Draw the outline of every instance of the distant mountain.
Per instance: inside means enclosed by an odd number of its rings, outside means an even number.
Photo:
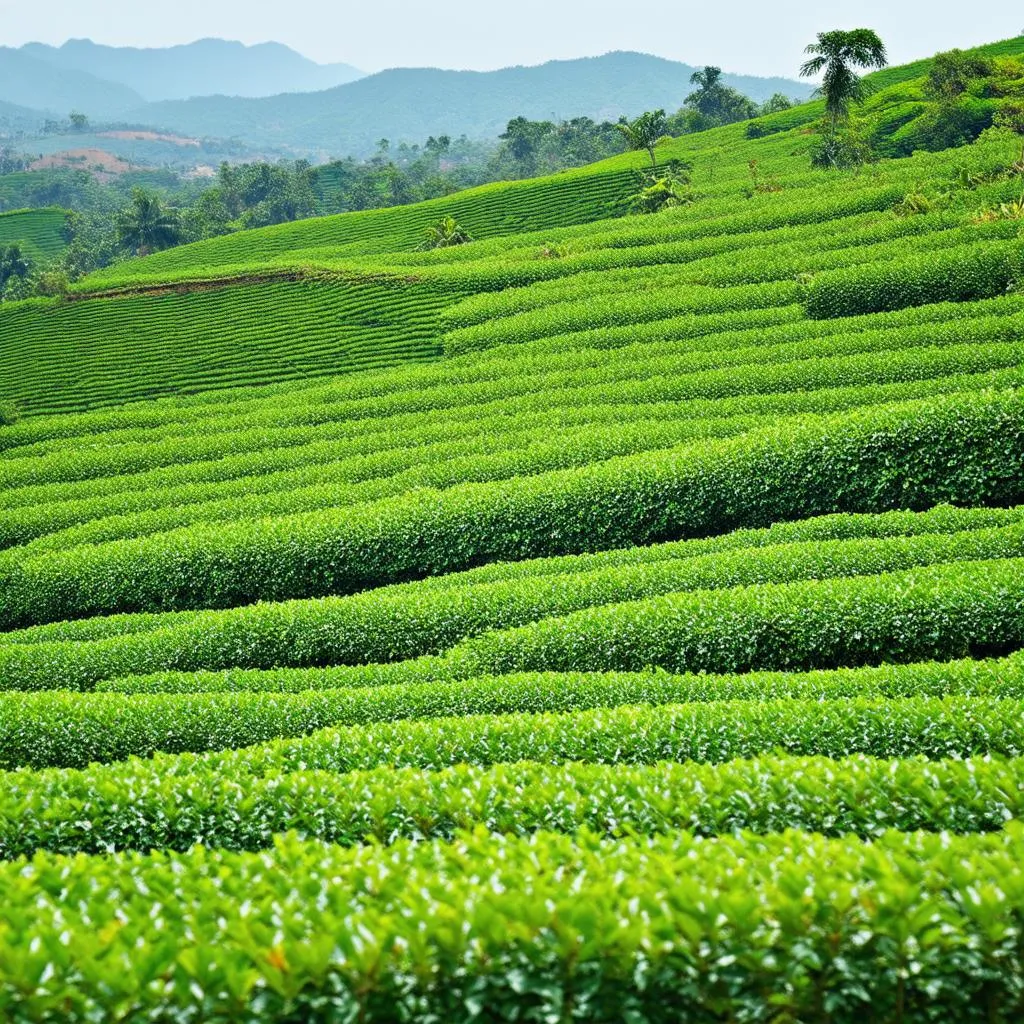
[[[147,101],[176,100],[215,95],[246,97],[265,97],[283,93],[325,90],[360,78],[364,73],[346,64],[319,65],[284,45],[272,42],[251,46],[219,39],[205,39],[185,45],[150,49],[106,46],[80,39],[67,41],[59,48],[37,43],[26,44],[20,52],[64,70],[82,72],[127,86]]]
[[[20,132],[31,132],[37,130],[47,115],[42,112],[2,101],[0,101],[0,143],[2,143],[3,136]]]
[[[49,111],[65,117],[71,110],[79,110],[94,118],[111,118],[120,116],[132,108],[137,108],[142,100],[140,95],[125,85],[102,79],[78,69],[55,67],[50,63],[22,50],[0,47],[0,101],[40,111]]]
[[[412,141],[443,133],[494,139],[513,116],[544,119],[584,115],[607,120],[660,107],[674,111],[694,88],[689,82],[692,66],[640,53],[616,52],[601,57],[549,62],[539,66],[510,68],[489,72],[407,69],[387,70],[323,92],[246,99],[217,97],[151,104],[130,114],[134,120],[194,136],[238,137],[260,146],[286,146],[301,152],[317,151],[334,155],[366,154],[380,138]],[[725,74],[723,81],[758,101],[780,91],[794,98],[806,98],[814,87],[794,80]]]

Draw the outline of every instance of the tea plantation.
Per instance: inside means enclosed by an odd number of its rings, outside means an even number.
[[[53,208],[0,213],[0,248],[18,244],[27,258],[44,263],[59,255],[67,243],[66,233],[67,215],[64,210]]]
[[[0,395],[22,411],[0,434],[0,1020],[11,1022],[762,1022],[1016,1022],[1024,1017],[1024,163],[1021,135],[995,126],[967,145],[921,148],[927,62],[881,72],[863,112],[885,157],[853,172],[809,168],[820,101],[763,118],[759,136],[740,124],[664,142],[658,159],[692,162],[692,197],[658,214],[628,214],[642,157],[635,154],[546,179],[487,186],[424,205],[287,224],[169,250],[86,277],[68,297],[0,306]],[[475,241],[422,252],[422,231],[450,213]],[[987,48],[1024,96],[1024,38]]]

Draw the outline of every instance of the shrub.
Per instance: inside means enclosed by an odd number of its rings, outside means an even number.
[[[506,482],[458,485],[440,493],[423,489],[387,503],[260,521],[193,527],[141,539],[77,548],[5,565],[0,573],[0,620],[5,628],[105,612],[215,607],[354,590],[462,568],[485,561],[592,550],[716,532],[836,511],[873,511],[895,507],[924,507],[952,499],[964,504],[1013,503],[1021,499],[1020,398],[1012,394],[981,394],[863,410],[841,416],[796,418],[734,440],[714,441]]]
[[[811,318],[843,317],[944,301],[969,301],[995,296],[1005,292],[1018,273],[1022,255],[1020,245],[1010,242],[961,247],[873,264],[825,272],[817,275],[809,290],[806,306]]]
[[[1024,560],[961,563],[874,576],[677,594],[591,609],[469,639],[452,651],[449,659],[460,674],[613,669],[632,671],[655,665],[670,671],[739,672],[759,669],[794,670],[968,656],[1015,649],[1024,644]]]
[[[965,837],[886,833],[868,842],[791,833],[762,837],[745,833],[711,842],[680,832],[650,839],[554,835],[501,839],[479,832],[461,833],[450,843],[409,842],[351,850],[285,837],[270,851],[252,855],[197,848],[189,853],[79,858],[45,856],[0,868],[0,897],[12,926],[1,976],[7,992],[34,992],[46,971],[46,1001],[58,1003],[63,1024],[81,1024],[107,1015],[114,993],[140,1017],[253,1021],[352,1019],[372,1024],[425,1017],[460,1024],[479,1019],[481,1004],[493,1022],[563,1018],[568,1006],[594,1024],[621,1020],[624,1006],[636,1024],[664,1021],[667,1007],[681,1020],[719,1015],[724,1001],[737,1019],[762,1018],[766,1007],[807,1024],[853,1024],[870,1011],[880,1020],[1003,1024],[1015,1018],[1023,979],[1014,943],[1024,920],[1024,839],[1013,824],[1004,834]],[[11,996],[12,1024],[31,1020]],[[907,970],[908,943],[913,949],[913,970]]]
[[[230,850],[259,850],[270,845],[272,836],[287,831],[349,847],[371,840],[392,844],[400,838],[451,839],[459,828],[479,827],[498,834],[523,835],[543,829],[574,833],[584,829],[615,835],[643,833],[651,837],[682,829],[710,838],[746,827],[763,833],[797,827],[829,835],[877,836],[890,829],[962,832],[995,831],[1024,812],[1024,759],[880,760],[861,755],[841,758],[766,756],[711,765],[695,763],[545,765],[527,762],[484,766],[457,765],[432,772],[388,767],[344,774],[308,770],[276,775],[236,774],[229,781],[209,770],[161,779],[135,763],[43,781],[41,794],[29,794],[17,804],[0,796],[0,858],[51,852],[103,853],[160,846],[183,851],[198,843]]]

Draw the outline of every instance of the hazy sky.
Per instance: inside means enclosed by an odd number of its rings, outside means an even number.
[[[397,66],[433,66],[482,69],[603,53],[613,49],[639,50],[695,64],[713,63],[736,72],[793,76],[803,47],[818,31],[840,27],[872,27],[887,41],[894,64],[937,51],[1009,37],[1024,31],[1024,7],[1011,0],[964,4],[958,0],[867,0],[815,3],[805,0],[732,0],[725,2],[630,3],[619,0],[405,0],[354,3],[346,0],[174,0],[170,4],[143,0],[49,0],[45,3],[0,0],[0,44],[15,45],[34,40],[58,44],[70,37],[88,37],[107,44],[152,46],[187,42],[203,36],[219,36],[251,43],[277,39],[321,62],[344,61],[370,71]]]

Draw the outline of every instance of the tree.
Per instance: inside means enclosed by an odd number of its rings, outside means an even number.
[[[77,133],[81,133],[87,131],[89,127],[89,119],[85,114],[77,111],[72,111],[69,116],[70,123],[73,131]]]
[[[825,99],[826,113],[831,123],[831,134],[835,135],[839,121],[847,119],[850,104],[862,102],[869,92],[854,68],[881,68],[887,65],[885,45],[874,31],[867,29],[855,29],[850,31],[836,30],[818,34],[816,43],[810,44],[804,52],[814,55],[802,65],[799,72],[802,77],[813,77],[824,71],[822,83],[815,93]]]
[[[499,136],[506,144],[509,153],[515,162],[521,166],[528,173],[534,169],[537,151],[543,138],[555,129],[554,123],[545,121],[531,121],[524,117],[520,116],[509,121],[506,127],[506,131]]]
[[[430,136],[427,140],[424,147],[428,153],[435,154],[439,157],[448,153],[451,147],[451,138],[447,135],[442,135],[438,137]]]
[[[179,220],[176,211],[164,207],[158,196],[137,186],[133,191],[131,204],[118,215],[116,225],[118,240],[123,247],[138,255],[143,255],[178,244],[180,235]]]
[[[30,262],[19,244],[15,243],[7,246],[0,246],[0,292],[3,292],[11,280],[23,280],[27,278],[31,269]]]
[[[652,167],[657,165],[655,149],[660,139],[667,133],[667,120],[664,109],[653,111],[647,111],[631,122],[624,118],[616,126],[626,141],[630,151],[642,151],[646,150],[651,160]]]
[[[760,110],[760,115],[766,115],[775,113],[790,109],[794,103],[784,94],[776,92],[762,104]]]
[[[450,215],[446,215],[436,224],[425,229],[425,239],[421,246],[422,250],[429,250],[452,247],[473,241],[472,236]]]
[[[954,100],[967,90],[972,81],[989,76],[993,70],[992,61],[980,55],[972,54],[957,49],[935,55],[924,88],[927,95],[941,102],[948,102]]]
[[[752,118],[759,112],[756,104],[736,90],[725,85],[720,81],[722,73],[720,67],[708,66],[691,74],[690,82],[699,88],[686,97],[683,110],[672,119],[673,127],[682,129],[681,133],[699,131]]]
[[[702,114],[709,117],[713,116],[711,110],[716,106],[717,92],[723,88],[720,82],[722,72],[720,68],[713,66],[705,66],[704,68],[693,73],[690,78],[690,83],[697,85],[698,89],[686,97],[684,104],[692,107]]]

